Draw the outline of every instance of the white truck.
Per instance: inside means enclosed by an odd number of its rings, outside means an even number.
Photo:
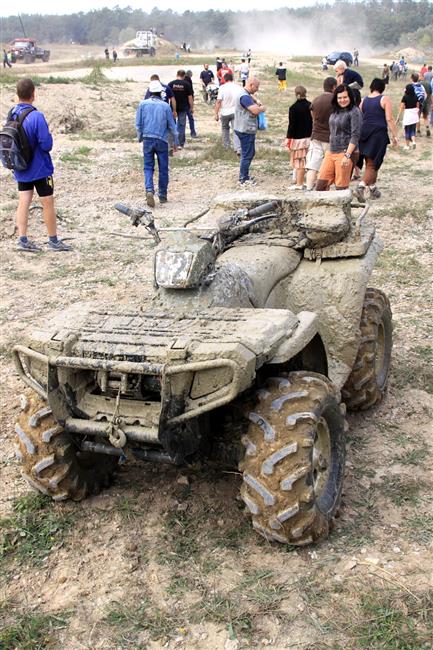
[[[142,57],[148,55],[154,57],[156,53],[156,44],[157,38],[155,34],[151,29],[146,31],[137,31],[135,39],[126,46],[123,51],[125,56],[131,56]]]

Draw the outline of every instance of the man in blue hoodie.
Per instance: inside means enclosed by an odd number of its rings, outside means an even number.
[[[22,171],[14,171],[14,177],[18,184],[19,201],[16,216],[16,221],[19,238],[17,244],[17,250],[28,252],[38,252],[42,249],[27,238],[27,233],[29,210],[35,188],[42,204],[44,220],[48,235],[48,249],[55,251],[68,251],[72,248],[57,237],[57,226],[53,192],[54,188],[52,176],[54,169],[50,154],[53,144],[53,140],[44,116],[40,111],[34,109],[24,118],[23,127],[33,154],[32,160],[26,169]],[[18,81],[16,89],[19,101],[12,112],[13,116],[17,116],[23,111],[33,106],[35,99],[35,87],[33,81],[27,77]]]
[[[153,174],[155,166],[155,155],[158,161],[158,170],[159,174],[158,193],[160,203],[166,203],[169,177],[168,152],[168,134],[172,133],[175,151],[178,144],[178,134],[170,106],[163,100],[161,95],[164,89],[159,80],[152,80],[149,85],[150,98],[140,102],[136,114],[136,128],[138,141],[143,143],[145,185],[146,193],[146,202],[149,207],[155,207]]]

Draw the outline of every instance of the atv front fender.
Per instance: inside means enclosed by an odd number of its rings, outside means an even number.
[[[277,364],[287,362],[297,354],[302,351],[318,332],[318,318],[315,312],[302,311],[297,314],[299,324],[293,333],[281,343],[274,356],[268,363]]]

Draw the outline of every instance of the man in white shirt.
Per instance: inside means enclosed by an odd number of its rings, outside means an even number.
[[[236,101],[242,91],[243,88],[233,82],[233,74],[227,73],[224,75],[225,83],[219,87],[217,100],[215,106],[215,121],[221,121],[222,133],[222,143],[224,148],[231,148],[230,127],[233,131],[233,148],[239,156],[241,149],[239,139],[233,129]]]

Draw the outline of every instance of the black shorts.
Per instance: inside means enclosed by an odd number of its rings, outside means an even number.
[[[27,191],[31,190],[36,189],[37,193],[39,197],[45,197],[53,195],[54,187],[53,180],[53,176],[48,177],[44,178],[33,181],[25,182],[18,182],[18,191]]]

